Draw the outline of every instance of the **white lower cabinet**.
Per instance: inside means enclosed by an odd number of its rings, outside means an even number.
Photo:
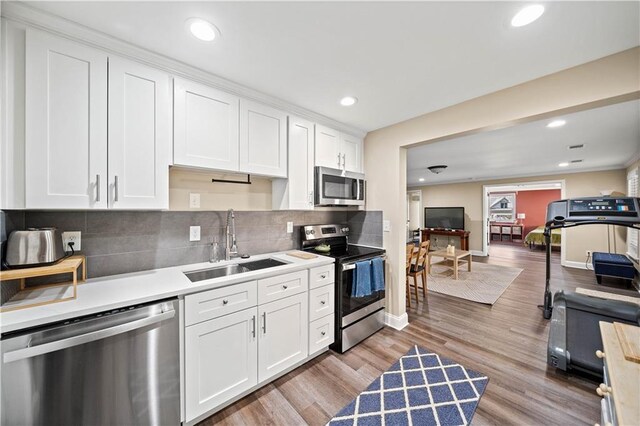
[[[260,383],[265,380],[303,360],[307,355],[307,335],[308,313],[307,294],[304,293],[282,299],[259,306],[260,330],[260,335],[258,351],[258,378]]]
[[[185,337],[185,385],[186,418],[190,421],[256,385],[257,381],[258,356],[257,325],[257,308],[252,308],[200,323],[186,328]]]
[[[293,367],[311,359],[310,354],[317,355],[334,341],[334,294],[331,264],[286,274],[231,285],[185,296],[184,371],[185,422],[192,424],[222,408],[235,398],[239,397],[274,379]],[[326,284],[308,291],[310,274],[315,284]]]

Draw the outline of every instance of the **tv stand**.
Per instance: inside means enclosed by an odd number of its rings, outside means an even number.
[[[469,237],[470,231],[462,230],[443,229],[427,228],[423,228],[422,231],[422,236],[421,238],[422,242],[426,241],[431,239],[431,235],[439,235],[459,237],[461,245],[460,249],[467,251],[469,250]]]

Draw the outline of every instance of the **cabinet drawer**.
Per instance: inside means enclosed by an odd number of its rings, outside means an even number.
[[[307,291],[308,287],[308,283],[307,270],[297,272],[259,280],[258,281],[258,303],[262,304]]]
[[[309,288],[311,289],[326,285],[335,282],[335,265],[333,264],[323,266],[317,267],[310,269],[309,274]]]
[[[309,291],[309,321],[313,321],[321,318],[327,315],[334,313],[335,299],[334,300],[335,288],[335,284],[331,284],[326,286],[316,288]]]
[[[522,235],[522,227],[518,226],[514,226],[513,228],[512,226],[512,234],[515,235]]]
[[[185,321],[187,326],[235,312],[257,305],[257,281],[251,281],[221,288],[185,296]]]
[[[503,226],[502,228],[501,226],[501,230],[503,234],[510,234],[511,232],[511,227],[507,226]]]
[[[334,318],[334,314],[330,315],[312,322],[309,325],[309,354],[312,354],[328,346],[334,342],[334,333],[335,329]]]
[[[500,226],[491,226],[490,228],[490,232],[493,233],[500,233]]]

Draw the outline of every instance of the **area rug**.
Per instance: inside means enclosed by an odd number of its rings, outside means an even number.
[[[493,305],[508,287],[523,270],[523,269],[487,264],[472,261],[472,271],[468,273],[466,263],[459,265],[458,280],[453,279],[453,269],[438,263],[432,264],[431,271],[427,279],[427,287],[428,291],[444,294],[480,303]]]
[[[448,359],[441,357],[422,348],[415,346],[395,363],[349,404],[327,423],[332,426],[363,425],[416,425],[433,426],[465,425],[470,423],[481,396],[488,382],[488,378],[477,372],[468,369]]]

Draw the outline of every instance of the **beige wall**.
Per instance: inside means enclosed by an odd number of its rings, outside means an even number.
[[[482,225],[483,215],[483,202],[482,197],[483,185],[503,184],[540,181],[551,181],[564,180],[566,197],[571,198],[600,195],[600,191],[612,189],[619,193],[626,193],[626,169],[618,170],[532,177],[528,178],[509,179],[453,184],[427,186],[421,187],[424,206],[465,206],[465,228],[470,231],[470,249],[482,251],[483,235]],[[607,234],[607,227],[603,225],[594,225],[566,230],[566,260],[572,262],[584,262],[586,258],[586,250],[597,251],[608,251]],[[626,231],[620,227],[615,233],[611,230],[611,251],[615,246],[617,253],[624,253],[626,245]]]
[[[169,210],[226,210],[230,208],[238,210],[271,210],[272,204],[272,185],[270,180],[266,178],[259,178],[252,176],[252,184],[248,185],[221,183],[211,183],[212,178],[235,180],[242,180],[247,175],[213,173],[195,170],[171,168],[169,186]],[[199,193],[201,198],[201,209],[189,209],[189,197],[190,192]]]
[[[406,148],[410,146],[508,126],[633,99],[640,98],[640,47],[629,50],[477,98],[368,133],[365,142],[365,171],[368,181],[368,208],[382,210],[384,219],[390,221],[391,231],[384,233],[384,246],[388,253],[388,269],[387,280],[389,291],[387,310],[394,317],[405,317],[404,255],[406,212]]]

